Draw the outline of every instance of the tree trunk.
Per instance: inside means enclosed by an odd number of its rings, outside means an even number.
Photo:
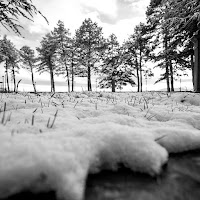
[[[174,92],[174,76],[173,73],[174,75],[173,70],[173,66],[171,60],[170,61],[170,70],[171,84],[171,91]]]
[[[168,47],[168,42],[167,33],[165,33],[164,38],[164,46],[165,60],[166,75],[167,90],[167,92],[170,92],[170,88],[169,73],[169,61],[167,53]]]
[[[88,91],[92,91],[91,78],[91,67],[90,63],[91,55],[91,48],[90,39],[89,41],[89,45],[88,60]],[[90,36],[90,31],[89,33],[89,38]]]
[[[112,87],[112,92],[113,92],[117,91],[115,90],[116,84],[114,72],[112,74],[112,79],[111,83]]]
[[[16,87],[16,92],[18,92],[19,83],[20,83],[22,79],[20,79],[17,84]]]
[[[31,64],[29,63],[31,70],[32,83],[34,91],[34,93],[37,93],[36,88],[35,82],[34,79],[33,69]]]
[[[54,78],[53,69],[51,72],[52,86],[52,92],[55,93],[55,85]]]
[[[71,68],[71,76],[72,80],[71,84],[72,86],[72,90],[71,90],[73,93],[74,89],[74,66],[73,59],[72,57]]]
[[[137,80],[137,92],[141,91],[140,90],[140,82],[139,69],[137,59],[136,57],[136,66]]]
[[[51,87],[51,92],[55,93],[55,85],[54,80],[53,67],[51,61],[51,57],[49,57],[49,65],[50,73]]]
[[[167,92],[170,92],[170,87],[169,74],[169,67],[167,62],[166,65],[166,76],[167,88]]]
[[[90,75],[89,84],[90,90],[88,91],[92,91],[91,76],[91,73],[90,71]]]
[[[8,64],[6,59],[6,69],[5,73],[6,71],[6,76],[7,88],[7,92],[10,92],[9,83],[8,70]]]
[[[113,76],[112,79],[112,92],[115,92],[115,80]]]
[[[140,81],[139,70],[137,66],[137,79],[138,85],[137,92],[140,92]]]
[[[50,71],[51,81],[52,87],[51,88],[51,92],[55,93],[55,88],[54,77],[53,70]]]
[[[92,91],[91,82],[91,68],[89,64],[88,66],[88,91]]]
[[[143,84],[142,79],[142,51],[140,46],[140,55],[139,64],[140,78],[140,92],[142,92],[142,88]]]
[[[16,92],[16,85],[15,72],[14,64],[12,64],[12,68],[13,82],[13,91]]]
[[[194,91],[194,52],[192,52],[190,56],[191,58],[191,63],[192,77],[193,89]]]
[[[89,81],[90,85],[90,91],[92,91],[91,79],[91,75],[90,77],[90,83]]]
[[[50,81],[51,91],[52,93],[52,81],[51,74],[51,70],[50,73]]]
[[[140,92],[142,92],[143,83],[142,80],[142,72],[141,67],[139,71],[140,73]]]
[[[65,61],[65,66],[67,77],[68,93],[69,92],[70,94],[70,83],[69,70],[67,65]]]

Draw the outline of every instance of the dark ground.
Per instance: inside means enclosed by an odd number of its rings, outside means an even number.
[[[103,171],[98,174],[94,175],[89,175],[86,183],[85,200],[200,200],[200,150],[198,151],[193,151],[185,153],[171,155],[167,165],[163,169],[161,176],[153,178],[147,175],[138,173],[134,173],[127,168],[121,167],[117,172],[107,171]],[[24,192],[6,199],[7,200],[55,200],[56,198],[54,192],[45,193],[41,194],[32,194],[29,192]]]
[[[171,155],[167,165],[164,168],[161,176],[154,178],[144,174],[134,173],[127,169],[123,168],[117,172],[105,171],[100,173],[96,175],[89,175],[87,185],[85,196],[86,200],[150,200],[200,200],[200,151],[195,151],[191,152]],[[199,158],[199,164],[197,163]]]

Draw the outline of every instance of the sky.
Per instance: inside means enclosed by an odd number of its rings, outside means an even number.
[[[43,36],[54,28],[59,20],[63,21],[66,28],[69,28],[72,35],[76,32],[74,31],[79,28],[84,20],[84,19],[89,18],[98,23],[103,29],[104,36],[107,37],[113,33],[117,35],[118,39],[121,43],[126,39],[127,39],[129,35],[133,33],[134,27],[141,22],[145,22],[145,14],[146,8],[149,4],[150,0],[33,0],[33,2],[36,6],[49,21],[49,26],[46,22],[39,14],[34,17],[34,22],[22,19],[20,21],[25,30],[22,30],[22,35],[24,38],[16,36],[14,33],[1,29],[1,35],[7,34],[11,40],[13,40],[16,46],[20,47],[26,44],[32,47],[37,47],[40,43]]]
[[[108,37],[110,34],[114,33],[117,37],[119,42],[121,43],[125,40],[133,33],[135,26],[141,22],[145,22],[146,18],[145,13],[146,9],[150,2],[150,0],[33,0],[34,5],[36,5],[37,9],[49,20],[49,25],[41,15],[34,16],[34,22],[21,18],[19,23],[25,28],[21,30],[22,36],[18,36],[12,31],[9,32],[1,27],[0,34],[2,37],[5,33],[14,44],[19,50],[23,45],[27,45],[33,48],[40,47],[40,42],[45,35],[46,34],[53,30],[59,20],[63,21],[66,28],[70,30],[73,37],[76,29],[78,29],[86,18],[91,18],[93,22],[97,22],[99,26],[103,28],[104,37]],[[22,78],[23,80],[20,85],[21,86],[24,82],[24,89],[31,88],[26,84],[29,83],[30,85],[30,75],[26,71],[20,70],[20,78],[18,75],[18,80]],[[46,85],[41,82],[43,81],[49,81],[49,74],[36,74],[36,81],[42,85]],[[149,80],[149,84],[151,81],[151,86],[149,86],[149,89],[159,88],[153,84],[157,79],[153,80]],[[86,80],[79,80],[77,84],[82,85],[86,88]],[[161,72],[158,70],[154,72],[157,78]],[[158,86],[162,89],[166,87],[164,82],[163,85]],[[62,81],[64,80],[56,77],[55,80],[64,82]],[[0,69],[0,73],[3,73],[2,69]],[[46,86],[46,89],[50,86]]]

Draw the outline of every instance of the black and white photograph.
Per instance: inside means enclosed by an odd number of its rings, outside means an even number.
[[[200,200],[200,0],[0,0],[0,200],[189,200]]]

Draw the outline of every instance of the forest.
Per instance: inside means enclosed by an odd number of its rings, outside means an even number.
[[[9,80],[9,76],[12,76],[14,92],[18,91],[18,86],[21,80],[16,82],[16,73],[18,73],[20,68],[25,68],[31,73],[31,77],[33,88],[36,94],[37,88],[34,78],[34,73],[37,72],[41,73],[48,72],[50,76],[51,92],[56,92],[54,77],[59,76],[65,77],[67,84],[66,91],[70,92],[74,90],[74,81],[76,77],[87,77],[87,90],[92,92],[91,75],[98,75],[99,83],[98,88],[110,88],[113,93],[117,89],[121,89],[126,85],[136,86],[138,92],[142,92],[144,79],[154,75],[153,70],[159,68],[163,69],[163,72],[155,83],[166,80],[166,87],[168,92],[174,91],[174,82],[179,77],[187,74],[189,68],[194,77],[194,56],[193,43],[191,39],[194,33],[198,30],[199,12],[200,5],[198,0],[162,0],[151,0],[150,4],[147,8],[146,13],[146,23],[139,23],[135,28],[133,33],[121,45],[113,32],[107,39],[103,35],[103,28],[89,18],[84,20],[81,26],[76,30],[73,36],[70,31],[60,19],[55,28],[50,32],[43,36],[39,46],[35,50],[28,46],[24,46],[20,49],[16,48],[14,42],[10,41],[5,34],[0,41],[0,61],[5,69],[5,91],[10,92]],[[11,10],[2,11],[6,18],[2,18],[1,23],[5,28],[10,29],[20,36],[20,24],[16,24],[11,18],[7,19],[7,15]],[[35,7],[31,7],[27,11],[22,3],[20,12],[15,12],[16,18],[19,14],[31,20],[24,12],[33,17],[33,13],[40,14],[47,20]],[[154,69],[149,68],[147,62],[154,62]],[[2,4],[1,7],[6,6]]]

